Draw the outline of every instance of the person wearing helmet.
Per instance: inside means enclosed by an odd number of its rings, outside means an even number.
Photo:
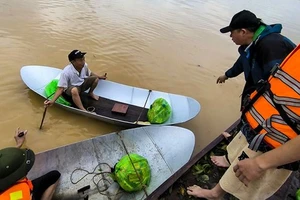
[[[3,200],[51,200],[57,186],[60,177],[60,173],[55,170],[48,173],[38,178],[31,181],[26,177],[28,173],[31,169],[33,165],[35,160],[35,156],[34,152],[30,149],[21,149],[26,137],[27,131],[28,130],[22,131],[18,128],[16,132],[14,137],[16,142],[16,147],[11,147],[5,148],[0,150],[0,199]]]

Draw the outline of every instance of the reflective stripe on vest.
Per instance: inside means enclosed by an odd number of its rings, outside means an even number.
[[[257,98],[257,100],[253,100],[251,103],[243,113],[243,117],[248,123],[253,130],[258,130],[257,134],[248,147],[257,151],[260,142],[264,140],[271,148],[276,148],[283,144],[289,140],[295,138],[300,132],[300,57],[300,45],[298,45],[285,59],[277,68],[265,84],[269,84],[269,87],[264,87],[264,91],[259,93],[256,91],[250,95],[250,101]]]
[[[0,195],[0,199],[3,200],[31,200],[31,191],[33,190],[33,186],[31,181],[26,178],[19,181],[14,185],[2,193]]]

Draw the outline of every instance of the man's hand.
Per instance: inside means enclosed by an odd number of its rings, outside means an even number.
[[[218,78],[216,82],[217,84],[220,83],[225,83],[225,81],[229,78],[225,75],[223,75],[219,77]]]
[[[23,144],[25,141],[26,136],[27,132],[27,130],[21,131],[20,128],[17,128],[17,130],[15,132],[14,140],[15,138],[17,148],[20,148]]]
[[[98,76],[99,79],[106,80],[107,78],[107,73],[106,73],[102,76]]]
[[[244,183],[246,187],[252,181],[257,179],[262,175],[264,171],[259,165],[259,164],[255,158],[247,158],[245,159],[240,161],[233,167],[236,177],[238,177],[240,181]]]
[[[44,103],[45,108],[46,107],[51,106],[55,103],[51,100],[45,100]]]

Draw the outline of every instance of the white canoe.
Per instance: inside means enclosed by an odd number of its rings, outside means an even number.
[[[63,105],[56,103],[61,107],[77,113],[104,121],[112,123],[130,126],[135,126],[144,125],[135,122],[144,120],[137,120],[140,113],[140,110],[144,117],[147,111],[155,99],[162,97],[169,103],[172,109],[172,116],[162,125],[168,125],[182,123],[192,119],[199,113],[201,107],[198,101],[192,98],[180,95],[167,93],[158,91],[151,91],[144,110],[143,108],[150,90],[130,86],[106,80],[101,80],[94,91],[95,94],[107,101],[104,103],[100,103],[100,105],[113,105],[116,101],[130,106],[128,112],[137,108],[130,117],[128,113],[127,116],[123,116],[115,114],[111,114],[111,108],[101,108],[100,111],[106,110],[107,112],[96,114],[89,112],[85,112],[73,107]],[[55,78],[59,76],[62,70],[61,69],[43,66],[23,66],[20,71],[21,77],[24,83],[33,91],[45,98],[47,98],[44,90],[45,86]],[[112,102],[107,102],[108,100]]]
[[[89,196],[88,200],[105,200],[109,199],[107,196],[99,194],[91,179],[93,175],[89,175],[75,185],[71,183],[70,178],[72,171],[77,168],[81,168],[92,172],[99,163],[108,163],[112,168],[122,156],[127,155],[122,143],[123,141],[129,153],[136,153],[144,157],[148,160],[151,170],[151,179],[150,184],[145,191],[149,194],[157,188],[174,173],[189,161],[193,151],[195,143],[195,139],[194,135],[191,131],[184,128],[171,126],[153,126],[139,127],[122,131],[117,134],[113,133],[69,145],[37,154],[34,166],[28,175],[30,179],[36,178],[52,170],[58,170],[62,174],[58,188],[55,194],[55,199],[65,200],[66,199],[80,199],[84,197],[77,194],[77,190],[90,184],[90,190],[86,192]],[[109,188],[110,199],[140,200],[146,198],[144,191],[130,193],[122,192],[115,181]],[[73,181],[78,180],[85,173],[73,174]],[[112,195],[118,193],[118,198]]]

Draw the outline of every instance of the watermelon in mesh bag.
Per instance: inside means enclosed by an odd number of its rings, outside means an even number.
[[[160,124],[165,122],[170,118],[172,111],[171,107],[168,102],[164,99],[162,98],[158,98],[151,104],[150,108],[147,113],[148,121],[153,124]]]
[[[113,177],[118,183],[121,187],[123,189],[128,192],[140,191],[141,190],[145,187],[149,186],[150,181],[151,177],[151,170],[149,165],[147,159],[137,154],[131,154],[123,156],[119,162],[115,165]]]

